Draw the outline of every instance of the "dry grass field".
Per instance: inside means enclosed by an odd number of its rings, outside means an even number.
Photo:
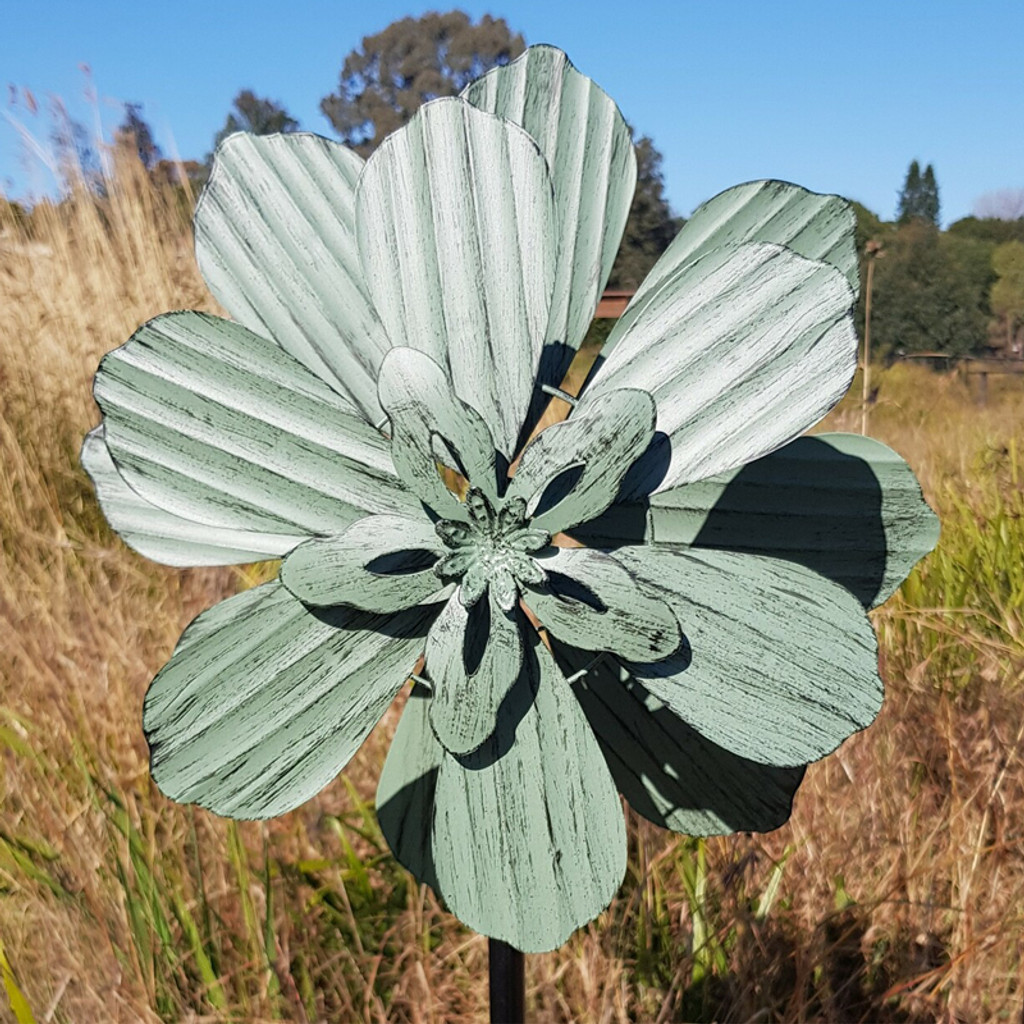
[[[478,1022],[486,1015],[486,942],[458,924],[389,857],[370,802],[396,713],[392,711],[341,778],[301,810],[269,823],[236,824],[165,800],[149,779],[140,712],[146,686],[191,618],[216,600],[266,577],[268,568],[178,571],[158,567],[128,550],[106,527],[76,457],[84,434],[99,418],[89,388],[99,358],[147,318],[171,308],[213,308],[193,262],[186,198],[153,186],[136,165],[120,162],[101,200],[84,194],[59,209],[38,207],[29,231],[10,220],[0,225],[0,850],[0,1019],[37,1022],[278,1021]],[[790,823],[775,833],[699,841],[631,822],[628,879],[609,910],[556,953],[527,958],[528,1008],[534,1021],[1017,1021],[1024,1003],[1024,760],[1024,389],[1009,382],[990,388],[989,405],[979,410],[961,380],[900,366],[878,374],[870,431],[907,457],[944,522],[941,546],[875,616],[888,698],[877,723],[809,770]],[[831,429],[858,429],[860,411],[850,399],[827,422]]]

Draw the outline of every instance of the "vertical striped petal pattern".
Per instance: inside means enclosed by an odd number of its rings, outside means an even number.
[[[357,250],[355,232],[355,185],[363,166],[362,158],[345,146],[306,132],[261,136],[237,132],[218,146],[211,175],[197,205],[194,219],[197,262],[216,300],[240,323],[275,342],[355,404],[372,424],[380,421],[375,381],[388,341],[370,301]]]
[[[387,138],[369,160],[357,187],[356,215],[360,255],[373,300],[393,344],[416,348],[433,358],[449,374],[457,394],[483,416],[500,451],[511,457],[533,392],[536,371],[547,328],[557,253],[551,184],[543,156],[525,130],[457,99],[445,99],[426,104],[406,127]]]
[[[749,243],[713,250],[666,277],[587,386],[573,415],[582,414],[594,398],[620,387],[648,390],[658,405],[657,430],[671,443],[670,459],[646,485],[644,493],[702,479],[753,460],[790,441],[819,420],[848,389],[856,364],[857,339],[851,314],[854,296],[844,275],[827,263],[809,260],[773,243]]]
[[[387,617],[337,610],[314,614],[275,581],[225,601],[198,619],[149,688],[144,704],[144,726],[150,746],[152,774],[163,792],[179,802],[197,803],[220,814],[240,818],[265,818],[282,814],[315,795],[347,764],[407,679],[423,646],[429,612],[421,608]]]
[[[465,89],[463,96],[470,104],[518,123],[533,137],[547,161],[553,185],[559,254],[545,356],[541,364],[540,383],[558,387],[589,326],[614,263],[634,193],[637,171],[630,130],[613,100],[591,80],[576,70],[563,52],[547,45],[530,46],[516,61],[490,71]]]

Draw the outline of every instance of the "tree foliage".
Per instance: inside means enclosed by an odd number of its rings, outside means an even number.
[[[934,226],[939,224],[940,205],[938,187],[933,166],[928,164],[923,173],[916,158],[909,165],[904,185],[899,194],[897,213],[898,224],[905,225],[916,218]]]
[[[162,151],[156,143],[150,125],[142,116],[143,104],[129,102],[124,105],[124,118],[119,126],[115,129],[114,139],[116,145],[123,145],[135,150],[139,160],[147,171],[153,171],[163,158]]]
[[[987,298],[991,275],[991,247],[985,242],[943,234],[922,218],[915,218],[897,229],[886,242],[883,260],[879,260],[875,269],[872,321],[873,349],[885,356],[906,352],[940,351],[956,356],[985,346],[989,313]]]
[[[464,12],[455,10],[445,13],[429,12],[418,18],[407,17],[362,40],[361,48],[351,52],[343,61],[338,90],[321,99],[321,109],[342,141],[365,157],[377,147],[384,137],[407,123],[423,103],[435,98],[458,95],[466,85],[493,67],[506,64],[525,50],[523,35],[512,33],[504,19],[485,15],[475,24]]]
[[[226,137],[238,131],[247,131],[257,135],[293,132],[299,129],[299,122],[290,116],[283,106],[278,102],[258,96],[250,89],[244,89],[237,94],[233,101],[233,110],[229,112],[224,125],[214,138],[214,149]],[[212,153],[207,159],[208,164],[212,158]]]
[[[993,314],[1000,318],[1007,350],[1019,355],[1021,347],[1018,342],[1018,330],[1024,323],[1024,245],[1019,241],[1010,241],[996,247],[992,256],[992,266],[997,276],[991,288],[990,303]]]
[[[674,216],[664,195],[664,183],[661,168],[662,156],[649,136],[645,135],[635,142],[638,174],[636,188],[625,228],[621,246],[609,279],[609,287],[615,289],[636,289],[681,228],[685,220]]]

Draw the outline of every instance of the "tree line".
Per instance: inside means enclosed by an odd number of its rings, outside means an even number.
[[[1007,190],[981,197],[976,207],[978,214],[965,217],[941,230],[939,186],[931,164],[922,171],[917,160],[910,162],[892,222],[856,203],[858,249],[862,254],[862,285],[868,260],[874,260],[871,332],[873,353],[887,360],[899,355],[932,352],[949,355],[980,354],[1020,357],[1024,348],[1024,191]],[[863,286],[857,318],[863,329],[866,295]]]
[[[872,349],[877,358],[890,359],[901,354],[936,352],[951,355],[986,352],[1020,357],[1024,348],[1024,190],[1004,190],[981,198],[973,214],[941,229],[939,185],[934,167],[910,162],[892,221],[855,202],[858,250],[862,255],[862,285],[868,262],[873,260]],[[386,136],[409,121],[422,104],[438,97],[458,95],[467,84],[491,68],[509,63],[525,50],[523,35],[512,31],[504,19],[485,15],[475,22],[461,10],[400,19],[367,38],[343,59],[336,87],[321,99],[320,109],[338,140],[367,157]],[[246,88],[239,91],[205,158],[174,163],[165,159],[138,103],[127,103],[114,143],[133,152],[152,177],[180,187],[183,172],[194,195],[208,176],[217,143],[240,129],[262,135],[302,129],[282,104]],[[637,287],[685,221],[673,213],[664,194],[661,155],[650,136],[634,134],[638,165],[638,184],[609,287],[628,290]],[[65,130],[59,142],[65,149],[88,145],[86,133]],[[96,163],[92,151],[75,154],[78,168]],[[862,287],[857,319],[863,331],[866,294]],[[607,333],[597,326],[595,338]],[[103,190],[98,175],[93,186]]]

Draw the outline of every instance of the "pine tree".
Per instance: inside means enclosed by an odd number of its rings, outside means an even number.
[[[916,216],[920,198],[922,185],[920,168],[917,160],[913,159],[910,163],[902,190],[899,195],[897,214],[898,223],[905,224]]]
[[[921,220],[938,228],[940,207],[937,181],[932,164],[928,164],[922,175],[917,159],[910,163],[904,185],[899,195],[897,218],[899,224],[904,225],[913,220]]]
[[[937,227],[939,226],[940,203],[937,183],[932,165],[928,163],[921,180],[921,188],[920,211],[919,216]]]

